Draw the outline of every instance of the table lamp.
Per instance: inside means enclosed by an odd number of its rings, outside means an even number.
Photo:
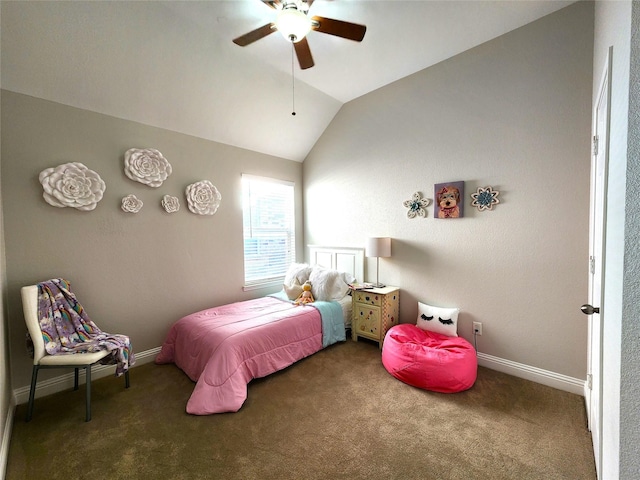
[[[372,237],[367,240],[366,251],[366,257],[376,257],[376,283],[372,285],[376,288],[381,288],[385,286],[379,282],[379,257],[391,257],[391,237]]]

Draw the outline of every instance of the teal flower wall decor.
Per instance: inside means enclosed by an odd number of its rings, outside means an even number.
[[[500,192],[495,190],[494,191],[490,185],[486,187],[479,187],[476,193],[471,194],[472,200],[473,198],[471,205],[477,207],[479,211],[488,210],[492,210],[494,205],[500,203],[499,199],[497,198]]]
[[[408,218],[414,218],[417,216],[426,217],[426,208],[429,204],[431,200],[423,198],[421,192],[415,192],[410,200],[403,201],[403,205],[408,208],[407,215]]]

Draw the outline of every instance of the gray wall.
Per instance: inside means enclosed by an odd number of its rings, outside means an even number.
[[[346,104],[304,162],[305,242],[364,245],[368,236],[392,236],[392,257],[380,260],[380,281],[401,287],[400,321],[415,322],[418,301],[461,308],[459,333],[470,340],[472,321],[483,321],[484,335],[478,338],[478,349],[482,353],[583,380],[586,373],[587,323],[579,308],[587,296],[587,281],[593,21],[593,4],[581,2]],[[433,219],[434,205],[428,207],[429,218],[408,219],[403,204],[416,190],[433,200],[435,183],[465,180],[464,219]],[[479,212],[470,206],[470,193],[489,185],[500,191],[500,204],[492,211]],[[369,260],[369,280],[375,280],[375,260]]]
[[[631,202],[625,213],[625,257],[623,315],[628,321],[623,322],[622,349],[624,357],[621,372],[621,409],[624,420],[621,435],[621,468],[622,478],[637,478],[640,474],[640,459],[638,455],[638,445],[640,445],[640,397],[637,392],[640,381],[640,251],[640,205],[636,202]],[[640,195],[640,2],[634,2],[632,7],[631,46],[628,128],[629,133],[628,144],[626,182],[626,198],[639,199]]]
[[[610,173],[617,181],[621,181],[624,175],[625,187],[622,199],[625,205],[624,214],[624,248],[622,296],[616,296],[614,302],[622,298],[622,315],[614,320],[621,325],[620,349],[619,356],[621,360],[620,379],[620,415],[617,419],[605,418],[605,423],[618,421],[620,426],[619,449],[620,479],[634,479],[640,477],[640,458],[637,453],[640,443],[640,396],[637,391],[640,380],[640,268],[640,206],[636,200],[629,203],[628,199],[640,199],[640,3],[635,1],[630,4],[631,13],[621,25],[621,29],[630,36],[629,57],[625,57],[625,50],[621,49],[623,61],[629,61],[628,111],[626,128],[628,133],[626,157]],[[624,93],[627,89],[623,77],[619,76],[618,86]],[[616,210],[615,217],[619,218],[621,214],[615,203],[609,203],[610,210]],[[624,116],[624,108],[618,107],[619,115]],[[614,45],[614,59],[618,53]],[[626,121],[622,116],[622,129]],[[624,98],[623,92],[617,97]],[[616,349],[610,354],[618,354]]]
[[[4,90],[2,94],[2,181],[6,250],[9,336],[14,390],[29,384],[30,368],[24,345],[25,330],[19,291],[21,286],[59,276],[71,281],[73,291],[97,325],[108,332],[129,334],[137,352],[159,347],[172,323],[184,315],[211,306],[254,297],[273,291],[259,290],[243,292],[243,266],[241,173],[276,177],[296,182],[296,203],[301,204],[301,163],[284,160],[15,93]],[[69,208],[54,208],[44,201],[38,175],[43,169],[72,161],[81,162],[101,175],[107,186],[105,196],[94,211],[84,212]],[[173,173],[160,188],[154,188],[129,180],[123,170],[123,154],[131,147],[151,147],[159,149],[173,166]],[[198,216],[188,211],[184,195],[186,185],[204,179],[212,181],[222,194],[222,205],[214,216]],[[127,214],[120,209],[122,197],[132,193],[144,201],[144,207],[139,214]],[[159,206],[163,194],[178,196],[181,201],[180,211],[170,215]],[[299,257],[303,259],[302,226],[297,232]],[[297,208],[297,224],[302,225],[302,209]]]

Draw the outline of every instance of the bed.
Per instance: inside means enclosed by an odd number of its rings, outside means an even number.
[[[280,292],[260,298],[214,307],[185,316],[172,325],[155,361],[159,364],[174,363],[196,384],[186,407],[187,413],[199,415],[239,411],[247,397],[247,385],[253,378],[260,378],[282,369],[332,344],[346,339],[345,331],[351,324],[351,301],[347,284],[364,278],[364,249],[310,246],[310,262],[303,264],[297,263],[290,266]],[[307,305],[296,305],[292,299],[299,286],[310,279],[315,302]]]

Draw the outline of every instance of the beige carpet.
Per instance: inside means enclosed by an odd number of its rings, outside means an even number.
[[[277,479],[308,480],[317,479],[540,479],[595,479],[594,459],[581,397],[480,367],[477,383],[471,390],[456,394],[440,394],[417,389],[399,382],[384,370],[376,344],[349,341],[332,346],[272,376],[250,382],[247,401],[238,413],[194,417],[185,413],[185,406],[194,385],[176,366],[148,364],[131,369],[131,389],[125,390],[122,378],[103,378],[93,383],[93,421],[84,423],[84,390],[67,391],[36,400],[33,419],[28,425],[24,420],[26,405],[17,407],[8,460],[6,479]]]

